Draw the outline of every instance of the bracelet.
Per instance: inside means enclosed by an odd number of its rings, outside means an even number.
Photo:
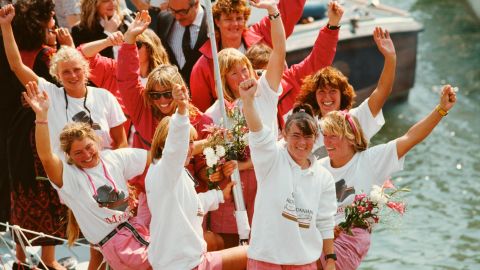
[[[34,123],[37,124],[41,124],[45,125],[48,124],[48,120],[35,120]]]
[[[328,259],[333,259],[331,260],[337,261],[337,257],[335,253],[332,253],[325,255],[324,259],[325,259],[326,262]]]
[[[448,115],[448,111],[440,107],[440,105],[437,105],[435,108],[435,109],[442,117],[446,117],[444,116]]]
[[[278,10],[277,12],[273,14],[269,14],[268,16],[269,20],[273,20],[279,17],[280,16],[280,12]]]
[[[327,24],[327,28],[331,30],[336,30],[340,29],[340,25],[336,26],[333,26],[329,24]]]

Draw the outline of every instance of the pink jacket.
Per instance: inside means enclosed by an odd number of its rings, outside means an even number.
[[[278,102],[278,114],[282,117],[292,109],[297,96],[301,90],[302,81],[305,76],[313,74],[320,69],[331,65],[335,56],[337,43],[338,41],[339,30],[330,30],[325,26],[320,30],[311,52],[302,62],[292,65],[291,67],[284,71],[281,83],[283,90]]]
[[[136,131],[134,135],[132,146],[138,148],[149,150],[154,133],[159,120],[155,119],[151,109],[144,101],[142,95],[144,88],[141,83],[139,77],[139,62],[137,49],[135,44],[128,44],[124,43],[120,48],[118,58],[117,79],[119,91],[124,101],[125,106],[135,127]],[[203,131],[204,125],[213,123],[212,119],[197,110],[197,114],[191,117],[190,122],[196,128],[200,140],[208,135]],[[194,173],[198,172],[205,164],[202,157],[195,158]],[[133,182],[144,191],[144,176],[135,178]]]
[[[210,107],[217,98],[216,94],[214,77],[212,53],[209,40],[200,49],[202,55],[194,66],[190,78],[190,87],[192,103],[204,112]],[[285,29],[286,37],[290,36],[303,11],[303,7],[306,0],[281,0],[278,5],[279,10],[282,15],[282,20]],[[263,42],[272,47],[270,24],[268,17],[264,17],[261,21],[251,26],[242,33],[242,38],[247,48],[256,43]]]

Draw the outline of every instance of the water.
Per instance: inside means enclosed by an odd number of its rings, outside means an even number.
[[[416,78],[416,82],[407,102],[390,106],[384,112],[387,124],[373,140],[374,145],[403,135],[410,126],[427,114],[438,102],[440,84],[449,83],[459,87],[457,104],[424,142],[409,152],[406,158],[405,170],[392,176],[398,185],[411,187],[412,191],[406,196],[408,211],[403,218],[378,226],[372,237],[372,245],[367,257],[359,269],[363,270],[384,269],[480,269],[480,29],[480,22],[474,16],[466,2],[457,0],[385,0],[381,2],[410,11],[415,18],[424,24],[425,31],[420,34]]]

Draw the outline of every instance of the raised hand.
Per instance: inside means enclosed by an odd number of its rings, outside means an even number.
[[[454,90],[451,85],[445,85],[441,91],[440,104],[439,104],[441,108],[447,111],[451,109],[454,105],[456,102],[456,94]]]
[[[109,20],[107,16],[104,16],[102,19],[105,31],[112,33],[118,30],[119,25],[120,27],[121,21],[120,17],[119,15],[115,13]]]
[[[26,87],[26,91],[22,93],[25,99],[32,109],[33,109],[37,116],[42,116],[46,118],[48,112],[49,106],[49,101],[47,93],[44,91],[40,92],[38,89],[37,83],[33,81],[29,81],[25,86]]]
[[[148,27],[151,21],[151,18],[146,10],[142,10],[142,11],[136,13],[136,15],[134,21],[130,24],[126,33],[125,34],[125,42],[132,44],[135,42],[137,36],[145,31]]]
[[[109,42],[110,46],[119,46],[123,43],[124,39],[124,37],[121,31],[115,31],[117,32],[113,32],[110,36],[107,37],[107,41]]]
[[[384,56],[385,57],[391,56],[392,57],[396,57],[396,53],[395,48],[393,42],[390,37],[388,30],[384,30],[380,27],[376,27],[373,33],[374,40],[379,50]]]
[[[250,5],[256,8],[262,9],[266,9],[270,11],[270,9],[274,8],[276,10],[277,5],[277,1],[273,0],[250,0]]]
[[[9,5],[6,5],[0,9],[0,25],[2,25],[6,24],[10,25],[15,15],[15,10],[13,5],[11,4],[7,4]]]
[[[172,94],[173,98],[177,104],[179,111],[179,113],[184,114],[185,114],[189,103],[189,95],[186,86],[182,85],[175,84],[172,90]]]
[[[56,30],[56,36],[58,41],[60,45],[70,46],[71,47],[75,47],[73,39],[68,29],[66,28],[59,28],[57,29]]]
[[[329,19],[328,24],[334,26],[338,26],[342,17],[344,13],[344,9],[342,5],[335,1],[330,1],[328,5],[328,9],[327,14]]]
[[[257,89],[257,81],[254,79],[247,79],[239,84],[239,92],[241,99],[245,101],[248,100],[253,100],[253,99],[255,96]]]

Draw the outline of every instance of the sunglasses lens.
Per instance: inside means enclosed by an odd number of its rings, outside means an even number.
[[[136,45],[139,50],[142,46],[144,44],[140,41],[136,41]]]
[[[172,94],[169,90],[168,92],[151,92],[149,93],[149,97],[153,100],[157,100],[163,97],[166,99],[170,99],[172,98]]]

